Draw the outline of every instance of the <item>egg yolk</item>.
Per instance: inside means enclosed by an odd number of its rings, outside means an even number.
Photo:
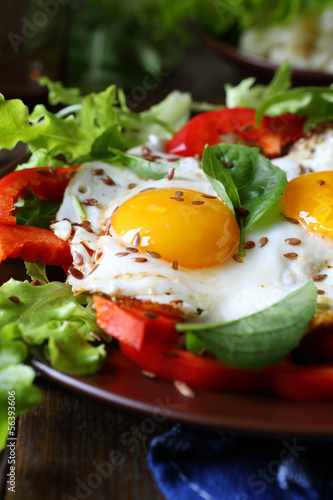
[[[296,178],[290,181],[285,189],[281,199],[283,215],[300,221],[304,226],[312,232],[321,235],[333,238],[333,171],[326,171],[307,174]]]
[[[150,189],[141,192],[125,202],[114,212],[111,222],[114,230],[126,246],[135,246],[149,255],[190,268],[201,268],[210,266],[226,259],[231,256],[239,242],[239,228],[232,212],[223,201],[216,197],[193,191],[181,189],[167,189]]]

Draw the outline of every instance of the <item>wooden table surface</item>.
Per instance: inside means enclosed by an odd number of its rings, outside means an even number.
[[[147,465],[147,454],[151,439],[169,429],[174,423],[169,421],[157,424],[155,432],[151,434],[140,433],[141,423],[145,417],[137,415],[61,388],[41,377],[37,377],[37,384],[43,389],[44,395],[43,403],[18,419],[17,426],[16,457],[16,493],[9,492],[7,483],[8,463],[7,450],[0,455],[0,500],[107,500],[112,499],[127,500],[163,500]],[[173,89],[177,88],[184,91],[191,91],[195,100],[221,100],[224,94],[223,87],[226,80],[235,83],[245,76],[228,64],[223,62],[208,49],[202,47],[190,52],[185,60],[174,74],[163,75],[156,89],[147,92],[145,103],[147,105],[157,101]]]

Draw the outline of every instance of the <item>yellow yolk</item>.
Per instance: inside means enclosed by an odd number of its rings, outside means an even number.
[[[312,232],[333,238],[333,171],[326,171],[307,174],[296,178],[290,181],[285,189],[281,199],[283,215],[290,218],[296,219]]]
[[[126,246],[133,245],[157,258],[161,258],[169,262],[191,268],[201,268],[210,266],[226,259],[231,256],[239,242],[239,229],[233,214],[224,202],[216,197],[189,190],[181,189],[152,189],[143,191],[125,202],[115,211],[112,217],[112,227]]]

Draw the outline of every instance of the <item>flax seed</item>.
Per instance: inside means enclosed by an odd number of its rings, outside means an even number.
[[[243,261],[242,257],[238,254],[234,254],[232,257],[234,261],[238,262],[239,263],[243,263]]]
[[[323,273],[321,274],[317,274],[313,276],[312,277],[313,281],[318,282],[324,280],[327,276],[328,275]]]
[[[19,302],[20,304],[20,300],[19,297],[12,295],[14,296],[10,296],[9,299],[10,300],[14,303],[18,304]]]
[[[207,194],[204,194],[200,195],[204,198],[211,199],[215,199],[218,197],[216,196],[215,196]]]
[[[183,191],[178,190],[176,191],[175,192],[175,196],[178,197],[182,197],[183,195]]]
[[[255,243],[252,241],[247,241],[246,243],[245,241],[244,248],[245,249],[251,249],[255,247]]]
[[[162,256],[158,253],[154,251],[150,251],[148,250],[147,249],[146,254],[153,258],[160,259],[161,257]]]
[[[184,201],[184,198],[178,197],[170,197],[171,200],[178,201]]]
[[[321,186],[325,184],[325,181],[323,180],[318,180],[317,183],[318,186]]]
[[[93,206],[97,204],[98,203],[96,199],[92,198],[88,198],[88,199],[82,201],[83,204],[89,206]]]
[[[139,250],[137,248],[133,247],[126,247],[126,250],[129,252],[133,253],[137,253]]]
[[[128,189],[132,189],[138,185],[135,183],[131,183],[128,185]]]
[[[84,276],[82,272],[79,270],[73,267],[70,267],[69,269],[69,273],[75,278],[81,280],[79,279],[83,279]]]
[[[133,247],[138,247],[140,245],[141,241],[141,237],[139,232],[137,233],[136,233],[133,239],[132,244]]]
[[[293,259],[298,257],[298,254],[295,252],[290,252],[282,255],[284,255],[284,257]]]
[[[228,168],[232,168],[234,165],[234,163],[232,162],[225,161],[221,161],[221,163],[224,167]]]
[[[285,220],[290,223],[297,225],[299,224],[299,221],[297,219],[288,217],[285,217]]]
[[[73,258],[73,262],[78,265],[82,265],[84,261],[83,256],[79,253],[78,252],[74,252]]]
[[[235,211],[240,217],[244,217],[249,214],[249,212],[246,208],[242,207],[235,207]]]
[[[104,170],[101,168],[98,168],[94,169],[92,173],[94,174],[92,175],[95,175],[100,176],[104,174]]]
[[[168,171],[168,176],[167,174],[168,180],[171,180],[173,178],[174,174],[175,171],[173,167],[170,167]]]
[[[204,204],[204,201],[202,200],[194,200],[196,201],[192,201],[191,204],[194,205],[200,205]]]
[[[325,291],[321,289],[318,289],[317,291],[318,295],[322,295],[325,294]]]
[[[284,240],[286,241],[285,242],[291,245],[296,246],[300,244],[301,242],[301,240],[297,238],[288,238]]]
[[[179,269],[179,265],[177,260],[173,260],[175,261],[172,261],[171,265],[172,269],[177,270]]]
[[[115,184],[115,183],[107,174],[105,177],[101,177],[101,181],[105,184],[110,186],[114,186]]]
[[[158,319],[158,315],[155,313],[151,311],[147,311],[143,313],[144,315],[145,316],[151,319]]]
[[[147,262],[147,259],[143,257],[137,257],[130,259],[135,262],[142,263]]]
[[[114,255],[118,257],[123,257],[129,255],[129,252],[119,252]]]
[[[260,238],[260,239],[258,243],[258,247],[260,247],[260,248],[265,246],[268,242],[268,238],[267,237],[264,237]]]

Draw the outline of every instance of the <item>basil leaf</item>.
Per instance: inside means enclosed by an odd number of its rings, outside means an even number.
[[[128,167],[132,170],[140,177],[146,180],[150,179],[157,180],[167,176],[170,165],[155,162],[146,160],[135,155],[129,154],[115,148],[108,148],[113,153]],[[179,162],[173,162],[172,165],[176,169],[179,164]]]
[[[245,369],[258,369],[276,363],[297,346],[308,327],[309,322],[315,313],[317,292],[314,282],[311,280],[300,288],[293,292],[277,303],[264,310],[241,319],[225,323],[205,324],[178,324],[177,329],[181,331],[187,331],[186,344],[187,349],[193,352],[197,352],[204,347],[220,360],[232,366]]]
[[[120,130],[120,126],[116,124],[106,129],[101,135],[96,138],[91,147],[91,157],[96,159],[107,158],[110,154],[110,147],[123,150],[124,146],[121,139]]]
[[[238,221],[242,231],[241,240],[242,242],[246,233],[254,223],[258,221],[263,214],[280,198],[287,183],[286,174],[278,167],[274,165],[266,158],[260,154],[256,148],[250,148],[245,146],[221,143],[211,147],[206,147],[205,153],[202,162],[204,172],[208,174],[209,180],[213,179],[216,186],[218,194],[222,193],[222,189],[219,184],[223,185],[235,208],[241,206],[250,212],[240,221]],[[215,161],[213,161],[209,150],[216,156],[220,163],[219,168]],[[222,163],[229,163],[233,165],[231,168],[226,168]],[[240,254],[244,252],[240,247]]]

